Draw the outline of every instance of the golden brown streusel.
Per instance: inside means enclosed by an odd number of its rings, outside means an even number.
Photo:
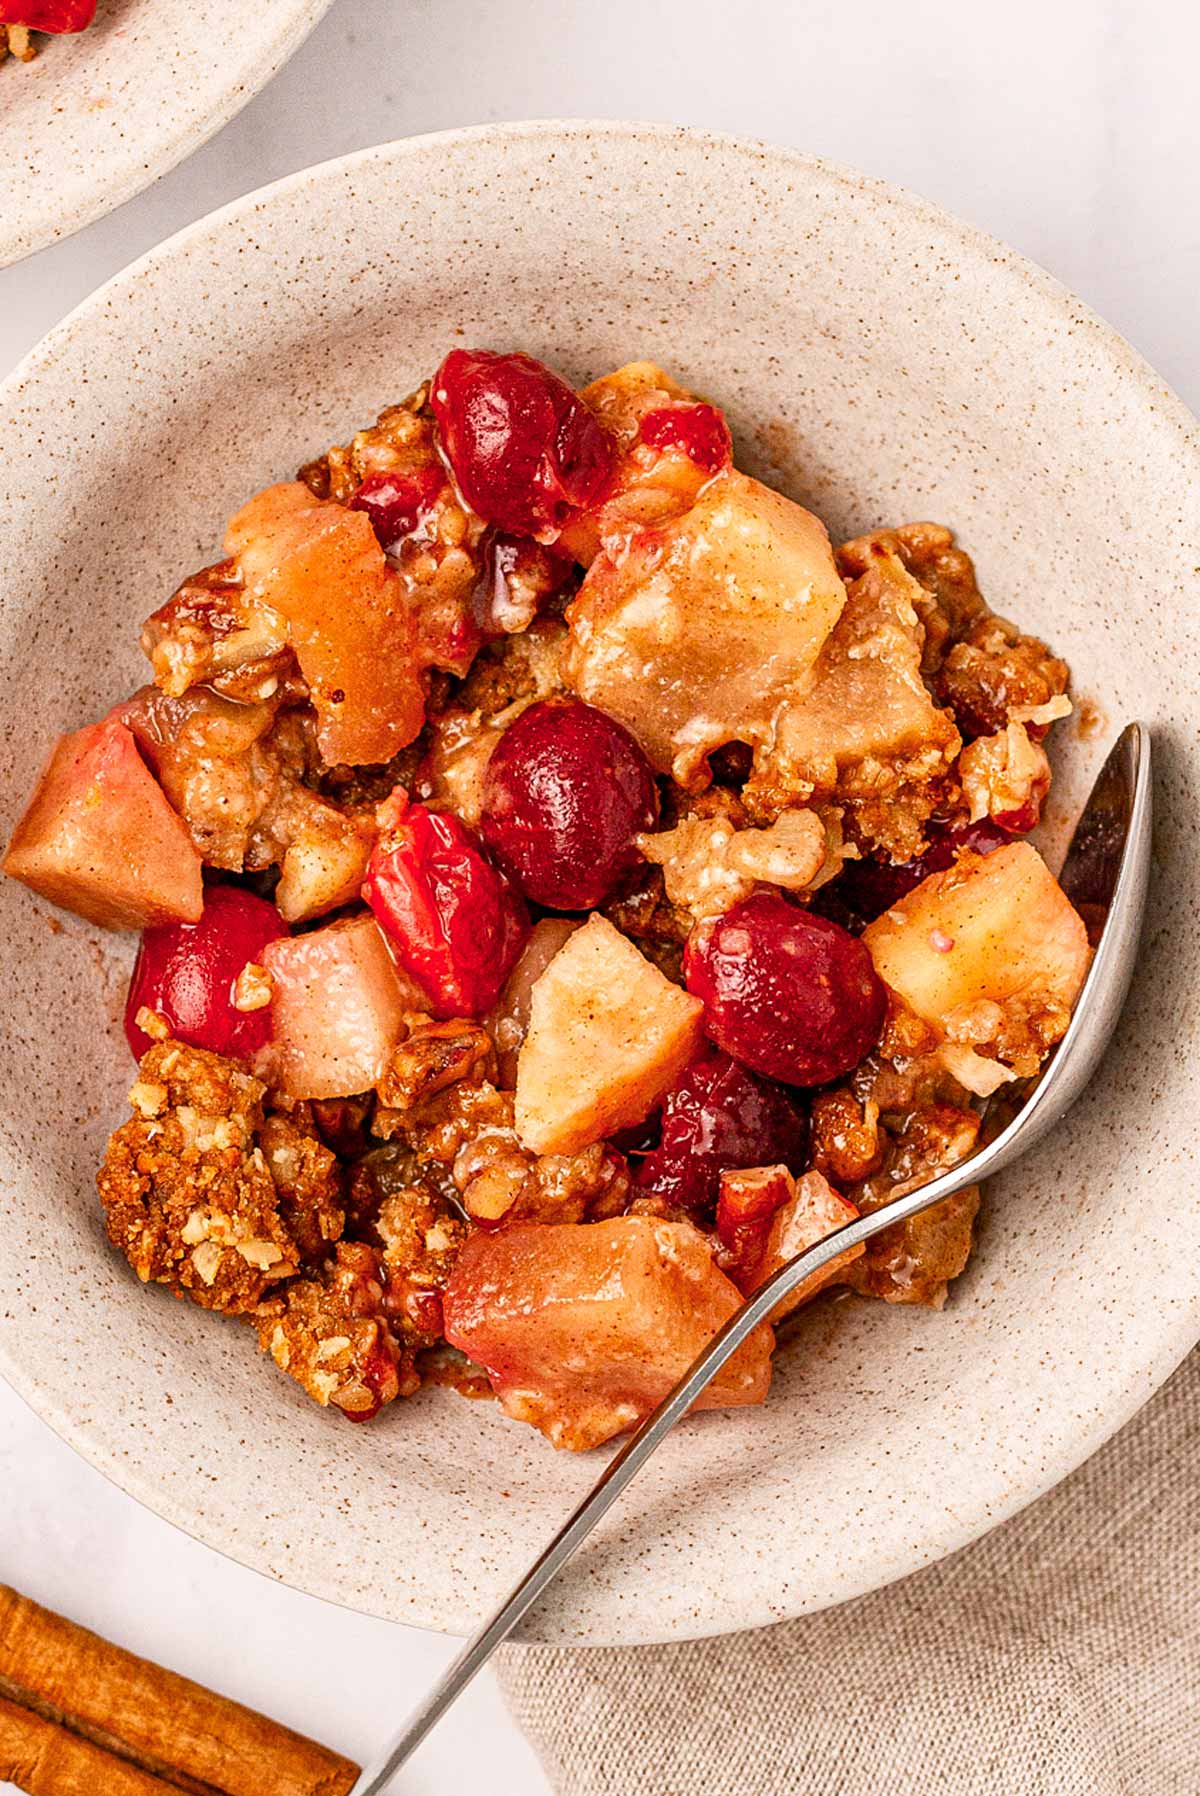
[[[129,1098],[136,1114],[112,1135],[97,1180],[109,1235],[143,1281],[163,1282],[206,1308],[237,1314],[254,1308],[271,1284],[294,1274],[301,1259],[300,1245],[282,1212],[281,1195],[261,1144],[264,1086],[236,1062],[169,1040],[155,1043],[144,1056]]]
[[[302,1261],[308,1265],[322,1260],[344,1232],[345,1216],[342,1200],[342,1173],[336,1155],[319,1139],[314,1127],[305,1126],[302,1116],[277,1114],[267,1116],[258,1132],[258,1140],[277,1192],[281,1218],[298,1246]]]
[[[421,1384],[409,1352],[398,1343],[385,1310],[384,1279],[380,1254],[364,1243],[341,1242],[332,1260],[314,1277],[293,1279],[259,1306],[254,1318],[260,1345],[321,1406],[333,1404],[354,1420],[367,1420],[396,1397],[411,1395]]]
[[[385,1304],[397,1337],[415,1351],[433,1346],[443,1333],[441,1297],[470,1228],[447,1200],[424,1182],[404,1186],[385,1198],[379,1210],[376,1228],[383,1245],[382,1261],[386,1276]]]

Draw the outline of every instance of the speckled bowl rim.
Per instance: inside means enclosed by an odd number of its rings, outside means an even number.
[[[432,148],[481,144],[501,153],[506,142],[542,138],[549,144],[578,136],[639,141],[665,153],[682,147],[795,169],[848,189],[872,194],[928,226],[993,281],[1015,283],[1077,332],[1086,332],[1093,350],[1139,388],[1149,410],[1176,435],[1178,454],[1193,466],[1200,487],[1200,440],[1192,413],[1125,339],[1047,272],[995,239],[907,190],[810,154],[724,133],[656,123],[551,119],[477,126],[394,140],[318,164],[243,196],[183,229],[128,266],[79,305],[32,350],[0,387],[0,421],[68,344],[144,279],[168,266],[176,250],[251,220],[277,198],[378,162],[397,164]],[[909,1574],[969,1544],[1055,1486],[1105,1443],[1136,1413],[1200,1339],[1200,1302],[1193,1279],[1182,1271],[1158,1292],[1169,1300],[1156,1308],[1160,1326],[1151,1351],[1128,1349],[1099,1369],[1088,1414],[1057,1415],[1055,1431],[1038,1438],[1039,1460],[1000,1489],[966,1492],[935,1535],[915,1541],[881,1540],[875,1555],[860,1554],[854,1566],[816,1596],[790,1590],[784,1606],[765,1598],[760,1580],[720,1579],[687,1616],[664,1623],[655,1616],[653,1598],[610,1639],[589,1634],[586,1645],[627,1644],[698,1637],[758,1626],[856,1598]],[[115,1485],[191,1537],[262,1573],[331,1603],[444,1632],[455,1631],[439,1604],[419,1598],[401,1615],[348,1595],[341,1580],[289,1544],[273,1553],[230,1542],[223,1529],[174,1499],[123,1455],[119,1425],[111,1439],[103,1438],[104,1419],[75,1413],[33,1369],[0,1345],[0,1374],[41,1419]],[[566,1640],[560,1630],[539,1636],[535,1618],[518,1637]],[[530,1539],[530,1556],[543,1542]]]
[[[270,35],[249,38],[242,55],[221,62],[219,76],[214,77],[211,102],[156,109],[157,131],[130,139],[123,158],[97,157],[94,181],[85,200],[55,199],[52,187],[46,190],[46,200],[31,217],[0,218],[0,269],[72,235],[127,202],[183,162],[227,125],[268,83],[298,49],[334,1],[330,0],[292,0]],[[8,70],[7,79],[19,77],[19,71]]]

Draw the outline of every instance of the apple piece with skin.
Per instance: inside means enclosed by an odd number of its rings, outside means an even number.
[[[425,1001],[415,985],[396,967],[380,929],[369,914],[340,919],[313,931],[268,944],[261,960],[271,980],[274,1039],[264,1050],[259,1071],[294,1098],[329,1098],[354,1096],[375,1087],[411,1013],[424,1011]]]
[[[1020,841],[984,857],[965,853],[951,869],[930,876],[871,923],[861,936],[880,976],[916,1014],[949,1039],[995,1052],[995,1057],[1032,1072],[1048,1047],[1061,1038],[1090,963],[1090,950],[1084,923],[1034,847]]]
[[[318,745],[326,763],[384,763],[416,737],[425,721],[417,615],[403,580],[388,564],[367,513],[314,497],[305,485],[295,482],[277,485],[257,494],[232,517],[227,530],[226,551],[235,560],[249,596],[284,617],[318,717]]]
[[[729,1172],[722,1176],[718,1215],[718,1232],[722,1232],[723,1215],[767,1212],[761,1225],[751,1236],[731,1275],[748,1297],[787,1262],[818,1243],[837,1228],[859,1217],[857,1206],[834,1191],[822,1174],[812,1170],[796,1180],[783,1165]],[[863,1243],[845,1250],[776,1305],[768,1319],[776,1324],[827,1285],[837,1282],[850,1264],[865,1253]]]
[[[197,922],[203,910],[201,860],[184,825],[141,756],[130,729],[113,717],[59,738],[1,865],[8,873],[54,903],[106,928],[139,930],[172,922]]]
[[[475,1232],[464,1246],[443,1297],[446,1339],[485,1369],[506,1413],[538,1428],[559,1448],[588,1449],[633,1426],[657,1406],[743,1299],[735,1286],[718,1268],[704,1235],[690,1224],[639,1215],[590,1224],[513,1224],[493,1234]],[[763,1403],[770,1381],[773,1334],[763,1323],[732,1357],[695,1405],[696,1409]]]
[[[654,526],[612,537],[596,558],[566,615],[573,634],[564,669],[568,683],[581,698],[625,723],[660,773],[670,773],[686,788],[704,783],[706,755],[731,740],[759,749],[771,745],[780,703],[805,682],[846,601],[824,525],[806,510],[732,468],[709,480],[687,512]]]
[[[531,990],[528,1030],[518,1058],[515,1099],[515,1127],[523,1146],[538,1154],[570,1154],[641,1121],[692,1059],[700,1041],[703,1004],[673,984],[611,922],[596,913],[561,946]]]

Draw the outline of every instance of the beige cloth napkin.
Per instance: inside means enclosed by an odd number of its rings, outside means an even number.
[[[557,1796],[1200,1796],[1200,1349],[1119,1435],[1055,1490],[969,1548],[880,1592],[822,1613],[762,1630],[671,1646],[615,1649],[507,1648],[498,1667],[508,1704],[540,1755]]]

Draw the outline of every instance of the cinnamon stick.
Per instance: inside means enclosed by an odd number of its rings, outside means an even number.
[[[11,1781],[31,1796],[198,1796],[347,1796],[359,1772],[353,1762],[241,1705],[131,1654],[0,1584],[0,1782]]]

